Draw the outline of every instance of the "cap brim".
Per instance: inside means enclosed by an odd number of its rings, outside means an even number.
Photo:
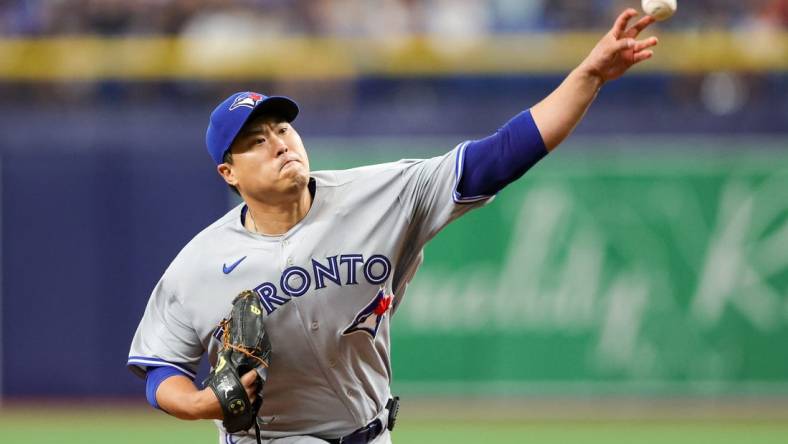
[[[247,123],[252,118],[264,114],[269,114],[278,116],[284,118],[286,122],[291,122],[295,120],[299,113],[299,109],[296,103],[292,100],[283,96],[271,96],[257,104],[246,120]]]

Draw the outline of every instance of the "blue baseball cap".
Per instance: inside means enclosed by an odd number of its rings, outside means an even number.
[[[233,94],[217,106],[211,114],[208,128],[206,134],[206,144],[209,153],[217,165],[223,163],[223,157],[242,128],[252,116],[265,112],[270,112],[282,116],[288,122],[294,121],[299,112],[298,105],[292,100],[283,96],[266,96],[259,93],[246,91]]]

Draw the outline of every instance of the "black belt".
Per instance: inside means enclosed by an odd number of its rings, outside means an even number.
[[[383,432],[384,428],[380,419],[376,419],[367,425],[343,437],[334,439],[325,439],[329,444],[366,444],[374,440]],[[399,408],[399,397],[394,397],[387,402],[386,409],[389,411],[386,429],[392,430],[394,427]]]
[[[350,434],[340,438],[334,439],[327,439],[326,441],[331,444],[366,444],[372,441],[379,436],[383,429],[382,423],[379,419],[375,419],[368,425],[355,431]]]

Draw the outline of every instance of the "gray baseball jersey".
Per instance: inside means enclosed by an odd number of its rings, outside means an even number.
[[[131,345],[128,366],[141,377],[148,366],[171,365],[193,377],[206,350],[212,366],[221,344],[217,327],[230,310],[232,300],[241,290],[252,289],[259,295],[266,311],[265,321],[273,352],[260,415],[265,424],[262,436],[270,438],[295,435],[342,436],[364,426],[381,413],[390,395],[389,318],[403,298],[407,285],[422,262],[422,248],[442,227],[466,212],[491,200],[486,196],[464,199],[456,192],[465,145],[460,145],[445,155],[425,160],[408,160],[339,171],[320,171],[310,174],[316,188],[312,205],[304,219],[282,236],[268,236],[249,232],[242,224],[243,205],[238,206],[193,238],[172,262],[153,291]]]

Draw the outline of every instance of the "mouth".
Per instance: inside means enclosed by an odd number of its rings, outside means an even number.
[[[287,159],[282,165],[280,169],[281,170],[291,165],[296,163],[300,163],[300,161],[296,159]]]

